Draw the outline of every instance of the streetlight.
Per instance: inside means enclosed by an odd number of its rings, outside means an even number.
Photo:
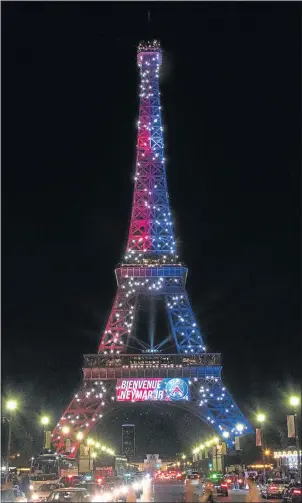
[[[12,411],[16,410],[18,405],[16,400],[11,399],[7,401],[6,408],[11,411]]]
[[[293,408],[298,407],[300,404],[300,397],[296,396],[291,396],[289,400],[290,404]]]
[[[266,417],[263,413],[259,413],[257,416],[257,420],[261,423],[263,423],[265,421]]]
[[[290,395],[289,402],[290,404],[293,409],[295,434],[296,438],[297,458],[298,477],[301,476],[300,473],[300,448],[299,435],[298,414],[298,410],[300,406],[301,402],[301,400],[299,396],[292,395],[291,397]]]
[[[48,425],[50,421],[49,417],[45,416],[43,416],[40,421],[43,426],[47,426]]]
[[[237,431],[240,433],[242,433],[242,432],[244,429],[244,425],[240,423],[239,422],[236,426]]]
[[[7,458],[7,475],[8,477],[9,469],[9,459],[11,451],[11,442],[12,426],[13,412],[17,409],[18,405],[17,401],[13,399],[9,399],[6,403],[6,407],[9,412],[9,416],[8,423],[9,427],[8,436]]]
[[[257,416],[257,420],[260,424],[261,438],[262,455],[263,469],[263,481],[265,485],[266,479],[265,459],[264,457],[264,441],[263,426],[266,419],[266,418],[265,414],[261,413],[258,413]]]
[[[68,435],[70,431],[70,427],[68,426],[63,426],[62,428],[62,432],[64,435]]]

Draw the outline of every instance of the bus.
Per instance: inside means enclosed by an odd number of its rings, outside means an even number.
[[[40,483],[51,481],[52,482],[57,482],[63,477],[72,477],[78,475],[78,464],[76,459],[71,459],[66,456],[58,454],[41,454],[35,458],[32,464],[31,472],[30,477],[31,485],[35,487]]]

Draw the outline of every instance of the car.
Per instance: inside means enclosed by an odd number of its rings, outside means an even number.
[[[80,475],[70,475],[68,476],[64,476],[60,478],[59,483],[63,484],[64,487],[72,487],[80,483],[84,480],[84,477]]]
[[[209,479],[206,481],[207,485],[207,487],[212,489],[214,493],[224,496],[228,496],[228,492],[229,488],[227,481],[225,479],[221,477],[222,478],[217,478]]]
[[[185,485],[191,484],[192,485],[198,486],[200,483],[200,478],[199,474],[194,474],[190,473],[192,474],[188,474],[185,479]]]
[[[29,478],[30,482],[29,489],[31,491],[35,491],[43,484],[55,483],[59,483],[60,482],[59,478],[57,474],[41,474],[39,475],[30,475]]]
[[[113,501],[118,502],[120,501],[125,502],[129,488],[125,483],[123,478],[117,477],[109,477],[111,478],[107,478],[104,484],[103,489],[103,494],[107,496],[106,497],[105,501]],[[112,499],[108,499],[110,494]]]
[[[264,484],[261,488],[261,495],[265,498],[271,498],[276,497],[281,498],[282,495],[288,484],[285,480],[279,479],[271,479],[273,480],[269,480],[267,484]]]
[[[94,499],[96,500],[102,496],[104,491],[101,485],[94,482],[83,482],[75,485],[74,488],[82,488],[87,490],[93,501]]]
[[[228,497],[228,486],[227,482],[223,479],[213,481],[215,490],[217,493],[218,494],[222,496]]]
[[[1,489],[1,498],[0,496],[1,503],[8,503],[27,502],[27,499],[25,495],[18,485],[14,485],[16,486]]]
[[[203,494],[206,490],[210,490],[215,494],[227,497],[228,495],[228,484],[226,480],[222,478],[223,479],[205,479],[202,484],[202,488]]]
[[[136,496],[136,498],[140,498],[143,492],[143,488],[144,480],[146,480],[146,476],[147,478],[151,478],[143,474],[143,476],[135,476],[131,484],[133,489],[134,489]]]
[[[285,489],[281,500],[287,503],[302,503],[302,488],[301,483],[293,482],[295,483],[290,483],[286,489]]]
[[[56,490],[51,493],[47,499],[47,502],[59,502],[78,503],[91,502],[91,497],[86,489],[80,488],[68,487],[70,488],[63,488]]]
[[[49,495],[55,490],[64,487],[62,484],[56,483],[47,483],[40,485],[36,490],[32,492],[30,498],[28,499],[32,502],[41,502],[46,501]]]

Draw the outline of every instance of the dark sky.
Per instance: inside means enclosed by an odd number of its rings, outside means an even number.
[[[135,124],[138,112],[138,74],[136,64],[136,46],[140,39],[153,34],[161,40],[164,51],[161,86],[164,115],[168,182],[181,259],[189,266],[188,290],[208,348],[223,354],[224,378],[236,399],[243,407],[250,395],[265,392],[267,382],[277,380],[286,383],[298,380],[300,372],[300,114],[300,40],[301,6],[298,2],[151,3],[152,26],[147,27],[147,3],[5,2],[2,6],[2,369],[4,389],[31,386],[38,403],[60,414],[80,379],[83,354],[96,351],[116,290],[114,270],[125,249],[132,197],[132,178],[135,162]]]

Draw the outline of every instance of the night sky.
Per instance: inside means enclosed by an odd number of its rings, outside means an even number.
[[[124,254],[131,209],[138,109],[138,70],[136,64],[136,46],[140,40],[152,36],[160,38],[164,52],[161,81],[168,182],[180,257],[189,267],[187,287],[209,351],[223,353],[224,379],[238,403],[245,411],[251,396],[265,396],[267,383],[282,382],[285,388],[299,380],[301,359],[300,328],[300,42],[301,4],[296,2],[151,3],[151,26],[147,24],[147,3],[3,2],[2,7],[2,383],[4,392],[22,393],[28,388],[33,408],[51,411],[54,417],[62,412],[81,379],[82,354],[96,351],[117,289],[113,270]],[[160,425],[151,432],[166,438],[167,415]],[[180,417],[176,422],[175,431],[183,429]],[[181,447],[180,433],[175,433],[177,446]],[[121,412],[119,424],[126,418]]]

